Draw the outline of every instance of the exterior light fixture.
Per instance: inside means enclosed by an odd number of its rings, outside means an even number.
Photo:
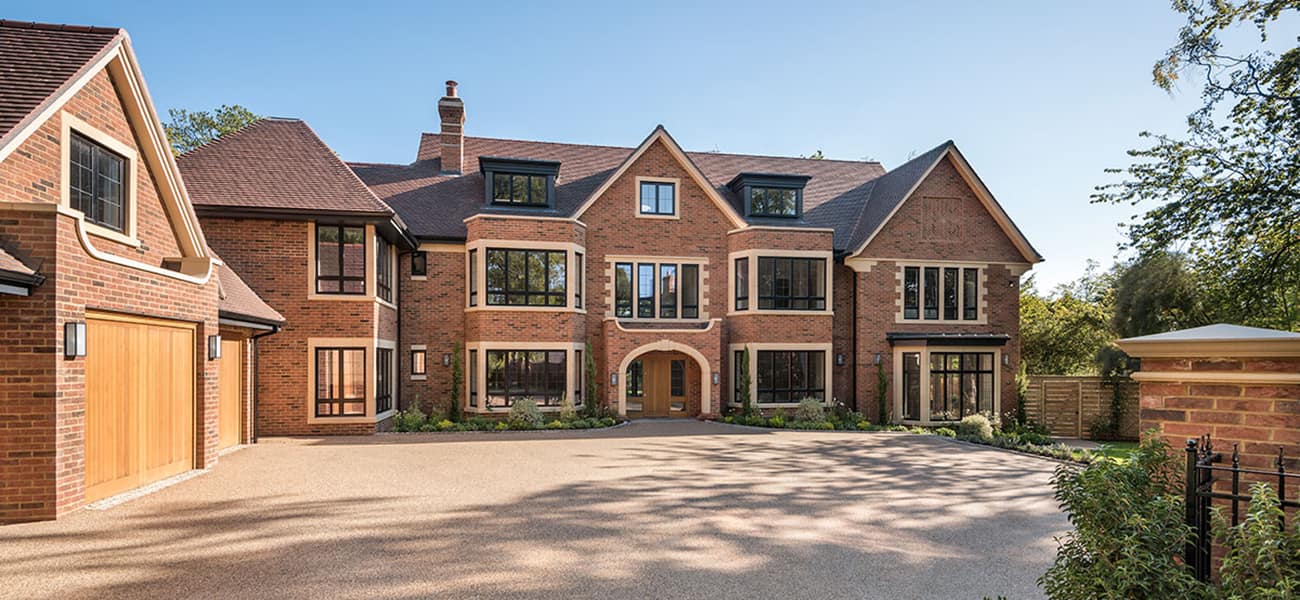
[[[845,357],[843,353],[836,353],[835,360],[836,366],[843,366],[845,363]]]
[[[616,373],[611,373],[610,378],[610,385],[615,387],[618,383],[618,373],[614,372]]]
[[[712,384],[715,385],[719,385],[720,383],[720,374],[717,372],[713,372],[712,375]]]
[[[442,362],[443,366],[450,366],[451,362],[451,353],[444,353],[442,357]]]
[[[1010,364],[1010,359],[1009,354],[1002,354],[1002,361],[1004,366],[1009,366]]]
[[[874,356],[874,365],[880,365],[882,361],[882,354],[877,352]]]
[[[215,360],[221,358],[221,335],[211,335],[207,337],[207,350],[208,360]]]
[[[86,356],[86,323],[82,322],[66,322],[64,326],[64,355],[68,358],[82,357]]]

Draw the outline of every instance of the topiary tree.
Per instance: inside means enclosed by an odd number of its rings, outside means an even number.
[[[585,344],[584,354],[586,390],[583,409],[584,417],[591,418],[600,416],[599,383],[594,356],[591,344],[588,340]]]
[[[877,423],[884,424],[888,422],[888,398],[889,376],[886,371],[882,361],[876,365],[877,371],[877,381],[876,390],[878,406],[878,419]]]
[[[451,379],[448,397],[449,401],[446,415],[446,419],[454,423],[461,421],[461,390],[464,378],[464,373],[461,344],[458,342],[454,344],[451,356]]]
[[[739,377],[740,379],[738,388],[742,399],[742,416],[748,418],[753,415],[753,409],[751,397],[751,380],[749,366],[749,349],[746,345],[742,352],[739,368]]]

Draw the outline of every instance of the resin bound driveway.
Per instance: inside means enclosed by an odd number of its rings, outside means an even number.
[[[1067,522],[1054,503],[1048,481],[1054,462],[933,437],[898,433],[774,432],[690,421],[644,422],[601,432],[427,435],[268,441],[223,457],[214,471],[105,511],[82,510],[56,522],[0,527],[0,598],[268,598],[925,598],[1038,597],[1034,581],[1048,566]]]

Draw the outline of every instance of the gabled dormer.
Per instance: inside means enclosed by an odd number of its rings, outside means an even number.
[[[517,158],[482,156],[479,159],[480,170],[484,176],[485,204],[489,206],[517,208],[554,208],[554,189],[561,163],[557,161],[537,160]]]
[[[741,200],[745,217],[800,218],[803,213],[803,189],[812,176],[792,174],[760,173],[742,172],[729,182],[728,186]]]

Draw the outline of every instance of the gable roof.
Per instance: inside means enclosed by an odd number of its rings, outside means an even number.
[[[1002,230],[1028,263],[1032,264],[1044,261],[1042,256],[1036,251],[976,174],[951,139],[912,159],[876,180],[867,201],[863,206],[848,247],[851,254],[860,254],[937,165],[946,158],[951,158],[955,167]]]
[[[77,219],[77,234],[83,249],[96,259],[200,285],[206,284],[213,273],[213,263],[207,253],[207,245],[182,181],[160,120],[153,105],[128,36],[122,29],[0,21],[0,113],[4,114],[5,129],[0,134],[0,160],[4,160],[44,124],[95,76],[106,71],[119,97],[128,123],[137,141],[141,159],[155,179],[158,195],[182,256],[177,271],[98,250],[85,233],[82,219]]]
[[[32,121],[39,120],[44,108],[56,99],[64,89],[71,86],[77,75],[91,68],[114,47],[114,43],[126,35],[121,29],[47,24],[0,20],[0,147]]]
[[[405,165],[354,162],[349,164],[359,177],[403,218],[415,236],[425,239],[463,240],[467,234],[463,219],[480,214],[519,214],[570,218],[579,214],[581,208],[605,182],[616,180],[619,168],[631,162],[638,148],[465,136],[464,176],[441,175],[439,135],[424,133],[415,162]],[[879,163],[871,161],[816,160],[799,158],[703,152],[681,153],[704,178],[702,186],[730,205],[729,211],[740,216],[740,199],[725,185],[740,172],[796,173],[811,176],[804,191],[804,215],[802,220],[750,218],[749,224],[800,227],[830,228],[835,231],[836,248],[846,247],[855,217],[870,188],[870,182],[885,172]],[[484,181],[477,164],[480,156],[506,156],[562,162],[555,187],[555,207],[545,210],[484,206]],[[656,138],[658,127],[641,146]]]
[[[303,120],[289,118],[264,118],[181,155],[178,159],[192,202],[206,212],[219,214],[226,209],[244,209],[256,211],[390,216],[394,211],[378,198],[337,156]]]

